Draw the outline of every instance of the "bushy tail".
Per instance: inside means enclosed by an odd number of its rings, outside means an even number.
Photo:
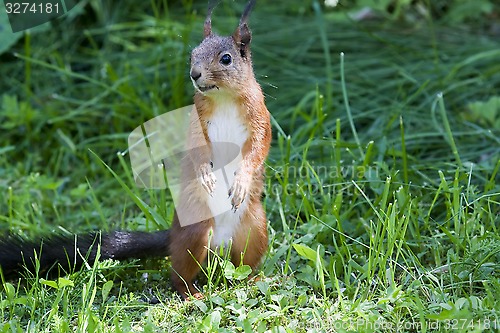
[[[116,260],[160,257],[169,256],[169,230],[150,233],[144,232],[135,232],[115,231],[107,234],[93,233],[70,237],[58,236],[45,240],[34,242],[27,242],[18,238],[8,237],[0,240],[0,266],[5,277],[11,277],[27,269],[33,273],[37,269],[36,265],[38,261],[40,273],[50,272],[56,274],[61,267],[66,272],[79,269],[85,261],[91,265],[95,262],[98,249],[100,249],[100,259],[118,259]]]

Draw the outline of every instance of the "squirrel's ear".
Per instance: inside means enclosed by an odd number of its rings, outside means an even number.
[[[233,35],[233,38],[239,48],[241,56],[244,58],[247,56],[249,49],[251,38],[251,32],[246,23],[244,23],[237,28]]]
[[[212,34],[211,22],[211,18],[212,12],[215,7],[217,4],[217,2],[210,0],[209,3],[207,14],[204,24],[204,37],[206,37]]]
[[[251,11],[255,4],[256,0],[250,0],[247,5],[243,13],[238,27],[234,33],[233,38],[240,48],[241,57],[245,58],[248,52],[251,39],[251,32],[247,24],[249,15]]]

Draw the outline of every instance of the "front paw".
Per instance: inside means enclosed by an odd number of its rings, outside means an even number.
[[[202,163],[199,168],[197,172],[199,178],[202,186],[207,192],[210,196],[213,196],[217,179],[212,171],[213,164],[211,163]]]
[[[228,192],[228,196],[232,198],[231,202],[233,211],[236,212],[248,195],[250,190],[251,182],[251,177],[246,174],[242,173],[238,173],[235,178],[233,185]]]

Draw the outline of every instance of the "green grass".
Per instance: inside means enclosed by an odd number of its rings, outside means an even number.
[[[273,145],[268,159],[265,204],[269,221],[270,247],[257,282],[248,282],[245,268],[234,268],[214,252],[200,279],[207,299],[184,303],[169,285],[169,260],[122,262],[106,261],[54,280],[27,274],[15,280],[3,281],[0,296],[0,332],[158,332],[167,331],[274,332],[475,331],[500,331],[500,204],[500,105],[500,45],[497,37],[475,26],[445,27],[441,21],[391,22],[386,21],[354,22],[339,20],[337,13],[317,7],[303,13],[298,3],[286,11],[279,6],[262,2],[252,15],[254,66],[273,117]],[[167,191],[137,189],[131,177],[126,145],[128,134],[142,122],[192,101],[192,89],[187,75],[189,50],[200,41],[204,7],[187,1],[166,10],[165,4],[126,2],[116,9],[97,1],[88,1],[84,13],[62,19],[42,33],[30,35],[0,57],[0,230],[28,238],[93,230],[155,230],[168,228],[174,210]],[[236,24],[240,5],[225,3],[215,12],[214,27],[227,35]]]

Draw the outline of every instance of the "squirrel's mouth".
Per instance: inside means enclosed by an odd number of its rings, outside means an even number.
[[[216,88],[218,91],[219,87],[216,85],[202,85],[197,82],[192,77],[191,80],[195,89],[201,93],[203,94],[208,91],[212,90]]]
[[[200,84],[194,80],[192,77],[191,80],[195,89],[199,92],[203,94],[214,89],[220,90],[218,89],[220,88],[216,85],[215,84],[211,85],[206,85]]]
[[[197,85],[197,88],[202,92],[206,92],[208,91],[216,88],[219,89],[216,85],[211,85],[205,86]]]

